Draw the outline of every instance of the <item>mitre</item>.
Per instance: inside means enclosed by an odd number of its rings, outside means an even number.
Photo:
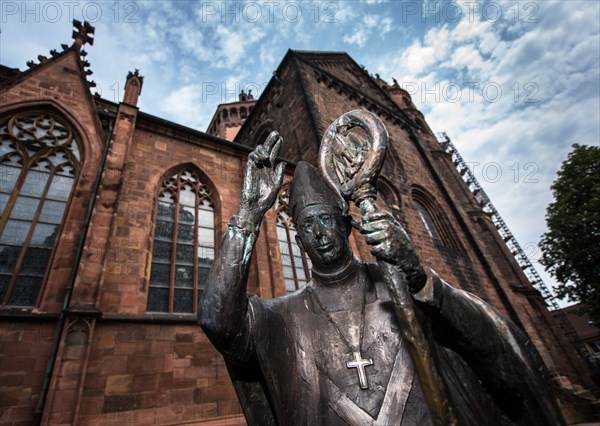
[[[339,209],[342,214],[345,212],[345,203],[341,196],[330,187],[325,181],[317,168],[306,162],[302,161],[297,164],[292,181],[289,198],[290,213],[295,224],[300,213],[304,208],[315,205],[328,205]]]

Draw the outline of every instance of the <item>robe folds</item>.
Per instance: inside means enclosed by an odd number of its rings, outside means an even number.
[[[243,281],[246,273],[218,275],[219,263],[212,281],[223,284],[220,295],[239,305],[234,309],[219,305],[216,292],[204,300],[202,307],[217,306],[221,320],[229,315],[231,321],[224,327],[216,326],[213,318],[200,318],[200,323],[213,343],[223,355],[246,418],[249,425],[432,425],[419,380],[403,340],[392,302],[377,264],[363,264],[362,272],[367,278],[361,348],[362,356],[374,360],[365,370],[369,383],[369,390],[359,389],[356,369],[345,368],[349,358],[348,337],[341,337],[346,312],[332,313],[330,319],[326,318],[314,296],[316,283],[312,281],[293,294],[278,299],[262,299],[242,292],[235,283],[225,286],[225,280]],[[472,294],[451,286],[429,270],[427,284],[415,297],[415,310],[431,349],[433,359],[443,380],[454,413],[460,425],[560,425],[564,423],[550,388],[546,370],[538,353],[524,333],[492,307]],[[237,244],[226,236],[223,244]],[[216,263],[229,261],[226,255]],[[239,262],[240,256],[229,258]]]

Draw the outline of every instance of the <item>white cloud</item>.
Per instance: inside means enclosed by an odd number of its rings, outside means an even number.
[[[467,15],[463,15],[462,19],[454,29],[452,33],[454,39],[458,41],[466,41],[485,36],[489,31],[493,29],[491,21],[481,21],[476,15],[472,19]]]
[[[349,44],[354,44],[358,46],[359,47],[364,47],[368,38],[368,32],[364,30],[357,30],[351,35],[347,35],[343,37],[343,41]]]
[[[145,78],[140,104],[142,110],[191,127],[205,129],[217,105],[249,81],[265,84],[288,48],[311,50],[348,50],[355,60],[389,79],[395,77],[412,91],[414,100],[434,130],[446,130],[467,161],[499,162],[504,173],[502,180],[494,183],[482,180],[485,189],[521,243],[536,241],[544,230],[544,211],[551,198],[549,186],[573,142],[595,144],[600,137],[599,44],[600,4],[587,1],[555,2],[495,2],[502,10],[502,19],[494,21],[469,14],[467,2],[453,3],[462,8],[462,20],[457,23],[436,19],[429,13],[424,21],[419,13],[409,17],[396,2],[365,0],[361,2],[296,2],[302,9],[302,19],[295,23],[282,18],[281,7],[275,9],[274,20],[270,23],[265,12],[257,23],[237,18],[223,25],[221,13],[209,15],[205,9],[211,5],[221,7],[222,2],[140,2],[135,23],[114,22],[112,9],[104,8],[105,18],[96,23],[95,45],[87,48],[94,76],[107,99],[118,102],[122,96],[122,86],[127,72],[138,67]],[[70,41],[71,23],[64,20],[58,23],[25,21],[17,15],[2,23],[0,59],[4,65],[23,68],[26,61]],[[517,163],[522,167],[531,162],[538,164],[539,183],[514,182],[510,166]],[[490,99],[496,84],[503,90],[498,99]],[[421,9],[434,10],[432,0],[421,3]],[[207,84],[213,84],[219,90],[207,97]]]
[[[459,24],[432,28],[422,37],[414,38],[408,47],[382,57],[376,69],[386,78],[395,77],[413,91],[413,100],[422,111],[434,131],[446,131],[467,161],[478,163],[477,177],[519,241],[533,253],[541,235],[545,230],[545,209],[552,198],[549,188],[561,163],[571,149],[572,143],[597,144],[600,137],[600,68],[599,5],[582,2],[572,5],[560,3],[539,4],[538,23],[511,22],[506,20],[495,23],[481,20],[464,14]],[[499,168],[503,174],[497,182],[492,172]],[[452,92],[447,88],[463,87],[460,92]]]
[[[465,67],[469,68],[472,72],[475,70],[480,69],[484,67],[484,62],[479,52],[475,47],[470,45],[458,47],[453,53],[449,63],[453,67],[460,68]]]
[[[382,36],[390,32],[392,29],[393,20],[389,17],[386,17],[381,20],[381,27],[379,33]]]
[[[195,84],[186,86],[180,88],[168,95],[163,101],[160,106],[161,111],[166,115],[178,117],[178,121],[195,128],[201,128],[207,125],[214,112],[214,108],[211,104],[207,103],[208,96],[206,90],[207,86],[202,84]]]
[[[393,19],[388,16],[384,16],[373,14],[367,14],[362,17],[362,22],[354,25],[351,33],[343,36],[342,40],[348,44],[353,44],[359,47],[364,47],[369,40],[372,34],[376,34],[381,38],[393,30]]]
[[[249,53],[250,47],[262,39],[265,35],[262,29],[252,26],[240,27],[239,31],[231,30],[224,26],[219,26],[216,31],[217,45],[218,51],[215,52],[220,60],[216,65],[220,67],[231,67],[239,63]]]

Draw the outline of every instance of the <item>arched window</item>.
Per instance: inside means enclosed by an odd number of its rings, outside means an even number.
[[[257,125],[252,132],[253,137],[252,146],[256,146],[265,142],[266,139],[273,129],[273,122],[270,118],[266,120]]]
[[[74,182],[80,167],[80,146],[74,132],[65,120],[54,114],[43,111],[20,112],[0,122],[0,305],[34,306],[43,283],[58,232]]]
[[[413,202],[428,233],[434,242],[440,245],[460,251],[463,250],[448,220],[440,207],[434,200],[432,196],[427,193],[423,188],[414,187],[411,192]]]
[[[424,206],[417,201],[414,202],[420,217],[429,235],[433,240],[437,242],[441,242],[438,234],[435,228],[435,226],[431,217]]]
[[[377,186],[378,200],[380,207],[389,212],[397,219],[404,224],[405,219],[401,207],[401,201],[395,188],[384,178],[380,176],[377,181]]]
[[[147,308],[149,312],[193,313],[197,311],[198,299],[204,287],[214,256],[214,205],[211,199],[211,191],[201,180],[199,174],[191,168],[185,168],[171,176],[163,185],[157,203],[155,232]]]
[[[286,292],[291,293],[304,286],[310,278],[310,268],[312,267],[310,260],[300,248],[296,242],[296,231],[289,212],[289,184],[285,184],[282,188],[279,194],[277,202],[277,234],[279,242]]]

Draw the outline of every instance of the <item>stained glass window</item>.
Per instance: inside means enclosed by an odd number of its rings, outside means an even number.
[[[48,112],[32,111],[17,114],[0,121],[0,305],[34,306],[43,283],[57,235],[80,164],[80,146],[70,126],[61,118]]]
[[[277,224],[276,228],[282,262],[283,273],[285,284],[286,292],[291,293],[304,286],[310,279],[310,268],[312,267],[310,260],[297,244],[296,239],[296,230],[292,221],[289,210],[289,185],[284,185],[280,192],[277,202]]]
[[[199,175],[194,170],[184,169],[169,178],[163,185],[157,203],[155,231],[147,308],[148,312],[196,313],[198,300],[205,285],[208,273],[214,258],[214,212],[209,188],[201,182]]]

